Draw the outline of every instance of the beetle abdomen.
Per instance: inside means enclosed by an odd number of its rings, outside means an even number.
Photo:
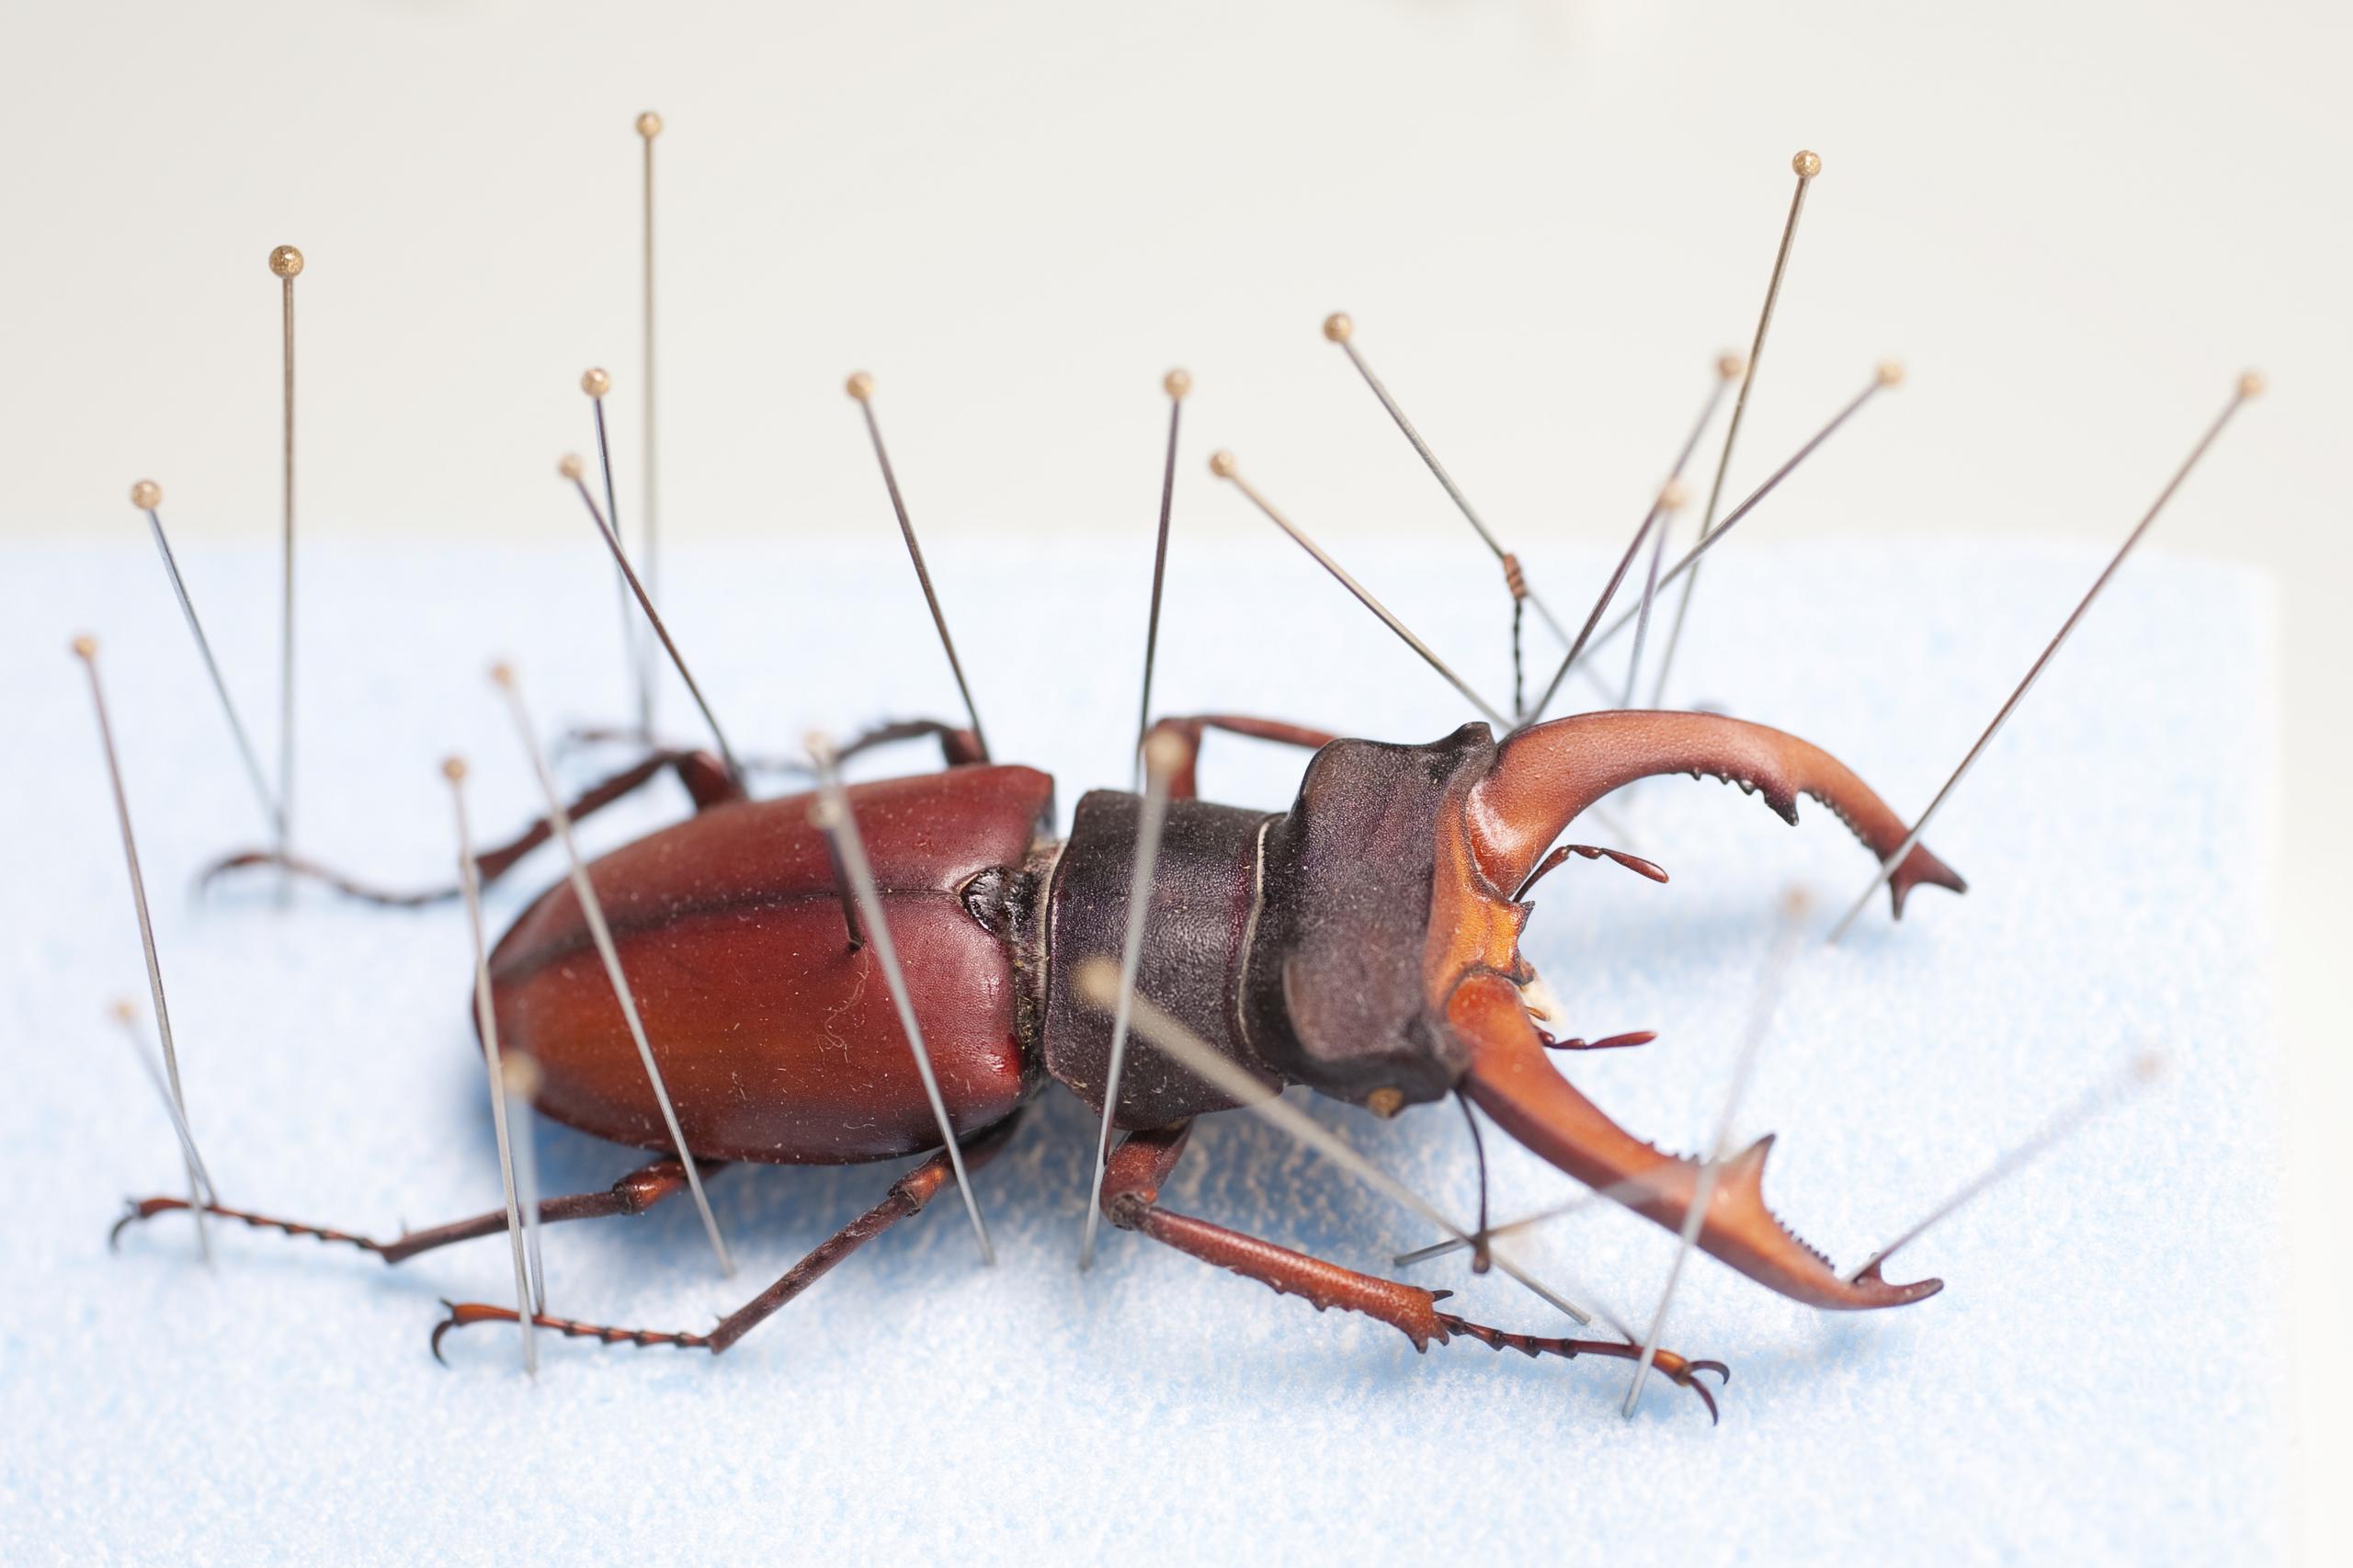
[[[848,1163],[912,1154],[939,1144],[938,1130],[872,947],[850,952],[826,846],[802,796],[714,808],[594,861],[589,872],[688,1144],[698,1156],[772,1163]],[[853,787],[849,794],[949,1116],[961,1138],[991,1126],[1016,1109],[1036,1083],[1034,1057],[1024,1043],[1015,954],[966,909],[961,890],[983,872],[1023,866],[1051,812],[1051,778],[1031,768],[993,766]],[[663,1150],[670,1143],[620,1006],[567,881],[550,890],[521,916],[492,955],[494,1004],[503,1043],[536,1055],[545,1074],[540,1108],[556,1120],[614,1142]]]

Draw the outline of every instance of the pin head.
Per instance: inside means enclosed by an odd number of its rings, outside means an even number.
[[[528,1101],[535,1100],[543,1081],[543,1075],[533,1056],[518,1051],[509,1051],[502,1053],[500,1075],[503,1089],[508,1096]]]
[[[1688,501],[1688,492],[1680,480],[1670,479],[1662,489],[1657,499],[1660,509],[1665,512],[1673,512],[1680,509]]]
[[[1720,356],[1716,363],[1716,367],[1720,379],[1727,382],[1734,381],[1743,375],[1746,368],[1744,357],[1737,353],[1727,351]]]
[[[454,756],[445,759],[441,765],[441,770],[445,778],[453,784],[461,782],[467,775],[467,765],[463,758]]]
[[[1327,316],[1323,325],[1323,331],[1327,339],[1336,344],[1347,343],[1353,335],[1353,324],[1351,318],[1345,312],[1336,312]]]
[[[503,687],[512,688],[515,678],[512,665],[503,661],[494,664],[490,667],[489,677],[494,683]]]
[[[600,399],[608,393],[611,385],[611,378],[607,370],[593,367],[584,371],[580,379],[580,385],[583,392],[593,399]]]
[[[268,267],[271,273],[280,278],[290,279],[303,271],[304,258],[302,254],[296,246],[282,244],[272,249],[268,256]]]
[[[584,460],[576,453],[567,453],[560,458],[557,467],[560,476],[565,480],[578,482],[585,472]]]
[[[97,648],[97,640],[87,633],[75,636],[69,645],[72,652],[78,657],[85,661],[94,660]]]
[[[660,133],[664,127],[662,117],[655,111],[647,110],[636,118],[635,128],[640,135],[649,142]]]
[[[130,497],[133,506],[142,510],[153,510],[159,506],[162,496],[161,486],[152,480],[143,479],[137,482],[131,487]]]
[[[137,1016],[135,1006],[127,998],[118,998],[109,1006],[109,1015],[124,1025],[134,1023]]]
[[[1815,153],[1806,150],[1802,150],[1793,155],[1791,165],[1794,173],[1802,179],[1812,179],[1821,172],[1822,161]]]
[[[2260,372],[2249,369],[2240,377],[2237,385],[2238,396],[2252,399],[2261,394],[2266,389],[2266,380]]]
[[[1192,386],[1192,379],[1187,370],[1177,368],[1170,370],[1164,379],[1164,391],[1174,401],[1182,401],[1189,392]]]
[[[1175,733],[1160,729],[1150,735],[1143,744],[1143,758],[1148,774],[1155,779],[1170,777],[1184,765],[1188,747]]]
[[[1214,476],[1226,479],[1233,478],[1238,471],[1235,460],[1230,452],[1222,449],[1212,453],[1209,460],[1210,471]]]
[[[1893,359],[1881,362],[1875,372],[1878,384],[1882,387],[1894,388],[1904,381],[1905,371],[1901,363]]]
[[[845,385],[846,393],[854,400],[863,403],[870,399],[874,390],[874,380],[870,374],[862,370],[851,374],[847,380]]]

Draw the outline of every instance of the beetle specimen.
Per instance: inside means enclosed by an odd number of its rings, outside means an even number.
[[[1813,795],[1882,858],[1904,839],[1904,824],[1847,768],[1809,743],[1752,722],[1696,712],[1594,712],[1529,726],[1499,744],[1481,723],[1424,746],[1341,739],[1286,723],[1225,715],[1161,721],[1154,730],[1183,744],[1154,885],[1140,989],[1268,1087],[1298,1083],[1383,1117],[1460,1092],[1529,1149],[1588,1185],[1638,1184],[1630,1206],[1671,1230],[1684,1225],[1699,1166],[1636,1141],[1583,1096],[1545,1055],[1556,1041],[1530,1012],[1537,975],[1518,950],[1527,887],[1563,828],[1608,792],[1643,777],[1679,772],[1728,779],[1794,822],[1798,796]],[[941,1142],[869,945],[846,919],[843,884],[806,795],[754,801],[708,753],[665,750],[588,792],[574,810],[590,812],[668,770],[697,803],[693,817],[597,859],[589,869],[691,1150],[707,1171],[725,1163],[847,1164],[923,1155]],[[1067,841],[1053,839],[1053,781],[1039,770],[986,762],[972,731],[935,725],[950,767],[937,774],[856,785],[848,790],[957,1137],[972,1166],[1004,1148],[1025,1104],[1051,1078],[1101,1110],[1111,1021],[1074,993],[1079,965],[1120,949],[1141,801],[1135,793],[1097,790],[1081,798]],[[1425,1347],[1460,1335],[1534,1355],[1634,1357],[1631,1344],[1512,1334],[1440,1311],[1440,1293],[1353,1271],[1159,1206],[1195,1118],[1238,1106],[1139,1040],[1119,1088],[1103,1211],[1112,1222],[1291,1294],[1374,1316]],[[573,888],[559,882],[521,915],[490,957],[499,1037],[540,1062],[542,1113],[589,1134],[644,1149],[671,1147],[610,984],[583,956],[590,937]],[[1864,1310],[1920,1301],[1940,1284],[1842,1278],[1764,1207],[1765,1142],[1732,1161],[1715,1185],[1697,1244],[1772,1290],[1816,1307]],[[621,1329],[543,1316],[544,1327],[614,1342],[722,1351],[869,1239],[926,1205],[953,1177],[942,1150],[709,1335]],[[1290,811],[1270,814],[1199,801],[1193,762],[1211,729],[1316,749]],[[387,1241],[214,1207],[223,1217],[360,1247],[393,1264],[449,1243],[505,1232],[504,1210]],[[685,1188],[684,1165],[665,1156],[599,1192],[545,1200],[548,1221],[640,1212]],[[1914,847],[1891,882],[1895,908],[1922,882],[1961,891],[1961,880],[1924,847]],[[480,862],[494,879],[551,833],[545,820]],[[1722,1365],[1661,1352],[1658,1370],[1709,1398],[1695,1378]],[[514,1310],[469,1302],[436,1329],[504,1319]],[[190,1206],[176,1197],[136,1202],[122,1224]]]

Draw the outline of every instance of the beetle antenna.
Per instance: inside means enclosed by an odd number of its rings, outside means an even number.
[[[839,770],[835,748],[825,736],[813,733],[807,742],[817,777],[819,797],[809,818],[835,846],[836,863],[845,869],[904,1033],[975,1233],[983,1265],[995,1265],[995,1249],[968,1176],[958,1135],[948,1112],[894,944],[880,892]]]
[[[547,821],[565,852],[571,884],[644,1069],[672,1144],[685,1170],[687,1180],[723,1275],[732,1278],[735,1267],[703,1188],[695,1156],[691,1153],[654,1057],[636,1000],[623,968],[601,904],[574,836],[571,819],[536,738],[517,681],[510,666],[501,663],[492,669],[491,677],[506,697],[518,733],[547,802]]]
[[[1871,381],[1708,533],[1697,541],[1658,581],[1663,589],[1680,579],[1811,455],[1881,391],[1899,386],[1904,375],[1901,365],[1890,359],[1876,368]],[[1522,730],[1540,721],[1569,671],[1585,655],[1610,640],[1636,618],[1631,608],[1605,630],[1572,647],[1537,703],[1518,726]]]
[[[545,1274],[541,1244],[542,1216],[536,1156],[535,1102],[543,1082],[543,1073],[531,1054],[520,1051],[506,1052],[502,1062],[498,1090],[510,1131],[517,1202],[521,1214],[524,1249],[528,1260],[529,1298],[533,1313],[544,1315],[548,1310]]]
[[[2023,1143],[1998,1157],[1995,1162],[1847,1276],[1849,1281],[1880,1278],[1882,1264],[1897,1251],[2073,1135],[2094,1118],[2162,1077],[2165,1062],[2158,1052],[2142,1052],[2052,1116]]]
[[[1538,614],[1564,644],[1568,635],[1541,598],[1529,590],[1517,556],[1506,550],[1476,513],[1462,492],[1354,343],[1354,322],[1347,312],[1333,312],[1323,324],[1324,336],[1340,347],[1411,446],[1501,566],[1514,604],[1514,645],[1516,661],[1519,651],[1518,631],[1523,606],[1533,603]]]
[[[1222,1095],[1332,1161],[1360,1182],[1429,1221],[1461,1244],[1470,1244],[1472,1236],[1429,1203],[1236,1063],[1222,1055],[1171,1015],[1130,986],[1127,999],[1136,1030],[1157,1050]],[[1083,961],[1074,976],[1080,995],[1099,1011],[1114,1012],[1123,1001],[1119,969],[1107,958],[1098,956]],[[1520,1269],[1505,1253],[1491,1250],[1494,1267],[1582,1325],[1592,1323],[1594,1314]],[[1605,1307],[1598,1309],[1606,1323],[1631,1344],[1632,1332]]]
[[[616,532],[585,484],[585,467],[579,458],[569,453],[558,462],[559,474],[574,485],[614,559],[628,592],[633,596],[681,677],[712,733],[731,778],[740,784],[744,772],[712,710],[654,604],[648,591],[631,566]]]
[[[116,1020],[142,1071],[151,1083],[172,1125],[186,1163],[193,1173],[192,1192],[200,1190],[204,1203],[218,1206],[219,1192],[198,1149],[180,1106],[152,1053],[152,1049],[139,1026],[136,1006],[129,998],[119,998],[109,1006],[109,1015]]]
[[[1142,751],[1152,719],[1151,699],[1171,519],[1181,406],[1192,385],[1190,374],[1181,368],[1170,370],[1162,383],[1170,402],[1169,426],[1159,516],[1136,746],[1138,773],[1143,768]]]
[[[1798,950],[1808,899],[1795,892],[1785,901],[1779,930],[1757,986],[1708,1158],[1699,1169],[1682,1227],[1677,1248],[1624,1399],[1620,1414],[1631,1418],[1665,1332],[1670,1306],[1682,1273],[1704,1224],[1723,1167],[1731,1154],[1734,1119],[1745,1096],[1780,991]]]
[[[1126,906],[1120,965],[1120,989],[1114,1010],[1098,1141],[1083,1230],[1079,1266],[1082,1272],[1091,1267],[1102,1196],[1132,1018],[1132,1006],[1149,920],[1154,873],[1168,810],[1173,777],[1188,761],[1188,747],[1176,734],[1164,731],[1146,739],[1142,752],[1146,776]]]
[[[1813,152],[1802,150],[1792,156],[1791,167],[1797,180],[1737,396],[1712,480],[1699,534],[1702,541],[1712,531],[1733,450],[1741,427],[1756,369],[1761,358],[1800,218],[1812,181],[1821,172],[1822,161]],[[1698,577],[1697,570],[1688,576],[1664,647],[1651,702],[1652,708],[1663,707],[1664,694]]]
[[[1658,582],[1665,547],[1674,516],[1686,502],[1686,493],[1680,481],[1670,479],[1658,498],[1659,522],[1654,535],[1646,578],[1638,607],[1636,628],[1620,707],[1631,709]]]
[[[281,867],[278,890],[281,903],[290,897],[292,873],[285,869],[291,852],[290,829],[293,793],[295,624],[294,562],[295,547],[295,279],[305,267],[303,254],[292,244],[274,246],[267,257],[268,269],[282,283],[282,510],[280,722],[278,786],[275,795],[276,857]]]
[[[162,492],[155,481],[142,479],[132,484],[130,494],[132,505],[144,513],[174,592],[217,696],[267,824],[276,831],[279,815],[254,747],[235,709],[158,516]]]
[[[992,760],[981,721],[905,506],[872,408],[874,378],[863,370],[848,377],[845,391],[859,406],[906,548],[972,724],[983,763]]]
[[[453,756],[442,763],[442,772],[450,786],[457,837],[459,881],[467,914],[473,959],[476,1023],[482,1041],[515,1276],[523,1365],[527,1375],[536,1376],[538,1360],[532,1319],[534,1310],[504,1081],[504,1070],[481,910],[479,869],[472,846],[464,792],[467,767],[462,759]]]
[[[1464,682],[1447,664],[1317,544],[1287,519],[1241,474],[1231,452],[1220,450],[1209,460],[1211,473],[1234,484],[1265,516],[1309,554],[1496,727],[1509,730],[1510,722]]]
[[[1475,1109],[1468,1096],[1458,1087],[1455,1095],[1471,1134],[1479,1180],[1477,1226],[1472,1235],[1470,1245],[1472,1253],[1472,1270],[1474,1274],[1487,1274],[1492,1262],[1489,1246],[1493,1234],[1489,1223],[1489,1178],[1483,1138]]]
[[[631,610],[632,589],[623,547],[619,543],[620,524],[604,403],[612,383],[608,371],[594,366],[582,373],[579,385],[591,401],[605,495],[603,520],[614,539],[624,653],[637,698],[638,740],[652,741],[652,673],[644,656],[643,641]]]
[[[650,110],[641,113],[633,123],[642,143],[642,556],[649,590],[658,597],[661,590],[658,541],[657,437],[655,383],[656,362],[654,235],[654,140],[665,127],[659,113]],[[651,738],[655,688],[649,673],[641,687],[643,722]]]
[[[2038,679],[2041,672],[2239,408],[2264,390],[2263,377],[2253,370],[2241,375],[2230,399],[2037,658],[1888,860],[1882,862],[1876,875],[1831,933],[1829,942],[1836,944],[1860,915],[1872,895],[1920,840],[1927,825]]]
[[[85,665],[115,808],[171,1098],[177,1109],[177,1121],[186,1124],[185,1097],[149,909],[120,769],[97,666],[96,639],[86,634],[73,639],[72,651]],[[195,1154],[192,1137],[184,1151],[200,1255],[208,1265],[212,1256],[201,1208],[211,1187]]]

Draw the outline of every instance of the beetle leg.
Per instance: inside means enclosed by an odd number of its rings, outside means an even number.
[[[636,791],[666,770],[675,771],[699,811],[745,798],[718,759],[699,751],[659,751],[588,790],[567,808],[567,814],[576,822]],[[411,892],[388,891],[355,880],[307,858],[263,849],[233,853],[205,869],[199,881],[204,887],[226,872],[258,866],[279,866],[291,872],[320,881],[350,897],[382,904],[415,907],[456,898],[460,889],[454,884]],[[485,886],[498,879],[529,852],[552,837],[552,827],[543,816],[509,843],[478,856],[479,878]]]
[[[392,1242],[380,1242],[362,1235],[215,1205],[205,1205],[205,1213],[298,1237],[309,1236],[322,1243],[346,1244],[379,1256],[389,1265],[453,1243],[505,1233],[507,1222],[504,1207],[476,1217],[408,1233]],[[585,1219],[639,1214],[688,1188],[683,1165],[675,1158],[665,1158],[631,1172],[604,1191],[548,1199],[540,1204],[540,1221],[547,1223]],[[189,1210],[187,1199],[160,1197],[133,1201],[109,1233],[109,1246],[115,1245],[124,1229],[163,1213]],[[700,1173],[707,1178],[726,1168],[722,1162],[701,1161]]]
[[[978,738],[972,730],[941,721],[920,719],[885,722],[865,731],[836,747],[836,759],[845,760],[867,751],[899,742],[936,738],[941,749],[944,766],[952,767],[986,762]],[[591,726],[569,731],[558,744],[563,747],[626,744],[643,746],[645,738],[632,730]],[[814,770],[805,758],[746,756],[738,756],[745,773],[789,775],[801,778],[813,777]]]
[[[1197,798],[1196,768],[1205,730],[1213,729],[1230,733],[1316,751],[1337,738],[1331,733],[1283,722],[1245,716],[1211,714],[1183,717],[1164,717],[1152,722],[1148,734],[1173,734],[1185,747],[1182,762],[1171,776],[1170,793],[1175,800]]]
[[[535,1313],[533,1324],[571,1337],[592,1337],[604,1343],[722,1352],[822,1278],[849,1254],[902,1220],[919,1212],[954,1180],[953,1166],[944,1149],[904,1175],[881,1202],[847,1224],[805,1256],[770,1287],[723,1320],[709,1334],[624,1329]],[[450,1313],[432,1331],[432,1353],[440,1359],[442,1340],[449,1331],[483,1322],[517,1322],[515,1309],[483,1303],[443,1302]],[[968,1171],[980,1168],[1006,1147],[1022,1115],[1017,1111],[975,1137],[964,1141],[961,1150]]]
[[[1439,1311],[1436,1304],[1449,1295],[1359,1272],[1158,1206],[1158,1190],[1184,1153],[1191,1124],[1188,1120],[1173,1128],[1131,1133],[1116,1149],[1106,1170],[1102,1206],[1110,1221],[1209,1263],[1266,1284],[1279,1294],[1299,1295],[1321,1312],[1335,1307],[1365,1314],[1398,1329],[1421,1351],[1462,1334],[1497,1349],[1516,1348],[1531,1357],[1548,1353],[1569,1358],[1584,1354],[1635,1359],[1641,1347],[1620,1341],[1540,1338],[1487,1327]],[[1695,1374],[1705,1369],[1729,1376],[1722,1362],[1697,1361],[1660,1350],[1654,1367],[1677,1383],[1696,1392],[1715,1418],[1715,1403]]]

